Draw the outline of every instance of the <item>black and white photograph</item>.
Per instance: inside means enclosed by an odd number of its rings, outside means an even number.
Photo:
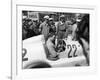
[[[66,80],[68,77],[75,78],[72,76],[76,76],[78,77],[90,74],[93,74],[98,70],[96,69],[97,65],[97,60],[96,62],[97,56],[97,50],[96,46],[97,42],[96,33],[96,15],[95,8],[91,6],[82,6],[62,4],[48,4],[42,3],[38,4],[34,3],[28,3],[23,1],[21,2],[14,2],[12,6],[13,6],[12,11],[12,56],[11,54],[12,60],[11,66],[12,74],[12,79],[15,80],[22,80],[39,79],[46,78],[46,80],[50,78],[57,78],[61,77],[62,80],[65,77]]]
[[[22,17],[21,15],[22,23],[22,62],[22,69],[28,69],[45,68],[49,68],[66,67],[82,67],[86,66],[86,67],[90,66],[90,14],[88,13],[81,13],[61,12],[43,11],[26,10],[22,10]]]
[[[99,50],[100,44],[100,12],[100,5],[99,0],[1,0],[0,5],[1,9],[0,10],[0,21],[1,19],[0,27],[1,33],[0,46],[1,44],[0,53],[0,80],[100,80],[100,48]]]

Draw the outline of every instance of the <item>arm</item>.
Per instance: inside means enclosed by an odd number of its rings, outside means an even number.
[[[58,34],[59,28],[59,23],[57,23],[56,32],[56,34]]]
[[[41,23],[39,27],[39,32],[42,32],[42,29],[43,25]]]

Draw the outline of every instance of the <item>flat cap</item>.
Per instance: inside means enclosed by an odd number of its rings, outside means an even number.
[[[61,15],[60,18],[66,17],[65,16],[65,15]]]
[[[53,20],[53,18],[49,18],[49,20]]]
[[[43,17],[45,18],[43,19],[49,19],[49,16],[47,15]]]

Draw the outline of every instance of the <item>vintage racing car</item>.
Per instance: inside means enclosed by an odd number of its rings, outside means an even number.
[[[63,42],[65,46],[64,48],[65,48],[64,50],[57,53],[59,55],[59,59],[55,60],[51,60],[47,58],[47,50],[44,46],[44,42],[45,44],[44,40],[43,35],[39,35],[39,36],[29,38],[25,40],[23,40],[23,43],[22,56],[23,69],[39,68],[50,67],[62,67],[77,66],[87,66],[87,64],[85,56],[83,54],[83,49],[79,42],[78,41],[74,41],[69,39],[63,39]]]

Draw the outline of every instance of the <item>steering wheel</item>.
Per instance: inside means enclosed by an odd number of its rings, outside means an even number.
[[[64,40],[59,40],[57,44],[56,50],[57,52],[61,52],[65,51],[66,47],[66,44]]]

